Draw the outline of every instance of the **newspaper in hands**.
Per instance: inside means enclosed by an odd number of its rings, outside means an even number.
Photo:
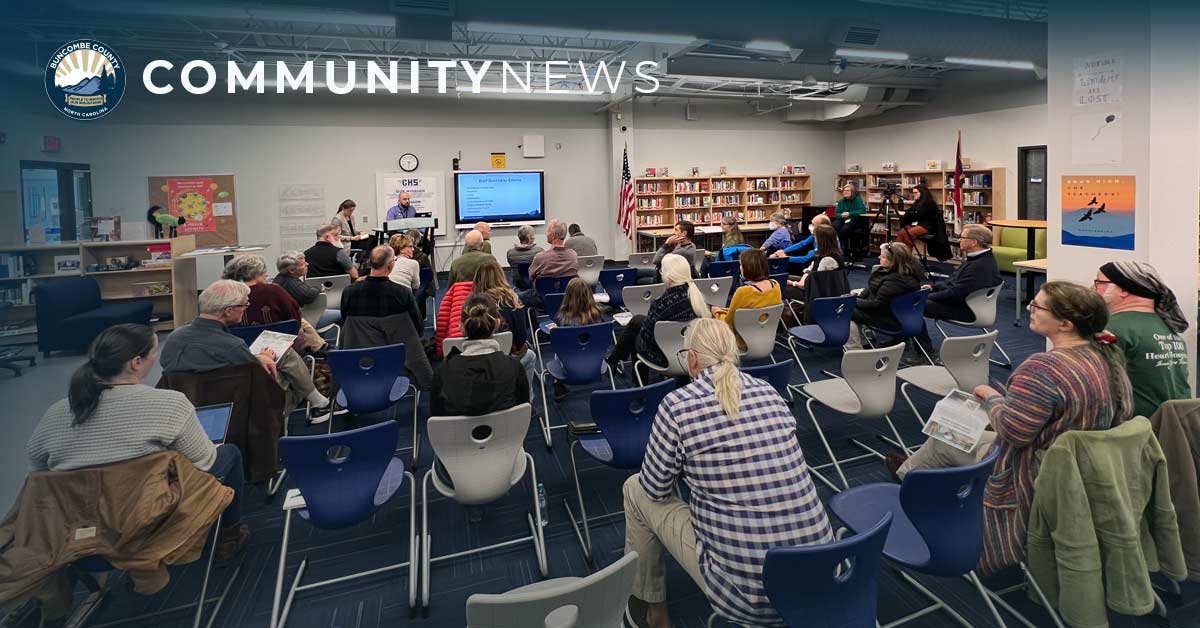
[[[923,430],[926,435],[944,442],[962,451],[970,453],[977,447],[983,433],[989,424],[988,416],[981,406],[979,401],[974,395],[955,389],[935,405],[934,409]]]
[[[291,348],[297,337],[296,335],[270,331],[263,331],[251,345],[249,349],[252,354],[257,356],[265,349],[269,349],[274,353],[276,364],[280,361],[287,350]]]

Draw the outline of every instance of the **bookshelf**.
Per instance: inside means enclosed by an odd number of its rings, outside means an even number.
[[[800,215],[802,207],[812,205],[812,190],[810,174],[764,174],[760,175],[734,175],[675,177],[639,177],[634,180],[636,200],[634,222],[638,229],[669,227],[679,220],[689,220],[698,226],[719,225],[726,215],[734,215],[741,225],[766,222],[772,213],[782,212],[786,215]]]
[[[898,184],[904,195],[906,210],[910,205],[909,190],[923,180],[934,200],[942,210],[948,232],[952,236],[953,223],[952,208],[946,204],[953,189],[953,171],[906,170],[893,172],[876,171],[860,173],[840,173],[836,175],[838,199],[841,187],[848,181],[855,182],[869,210],[873,213],[883,212],[883,194],[889,182]],[[964,170],[963,202],[964,224],[985,224],[994,218],[998,219],[1006,217],[1006,172],[1004,168],[973,168]],[[881,218],[874,218],[871,227],[871,250],[875,252],[886,237],[887,230]],[[899,224],[899,216],[892,216],[893,237]],[[955,257],[959,255],[954,246]]]

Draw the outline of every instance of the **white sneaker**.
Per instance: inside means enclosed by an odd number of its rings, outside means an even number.
[[[329,421],[332,416],[332,413],[323,413],[316,416],[309,416],[307,420],[309,425],[315,425],[323,423]]]

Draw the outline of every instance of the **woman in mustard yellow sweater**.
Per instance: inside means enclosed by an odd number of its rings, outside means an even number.
[[[750,249],[742,252],[739,258],[741,277],[744,284],[735,291],[728,309],[713,306],[713,317],[726,321],[736,335],[734,315],[737,310],[743,308],[753,309],[782,304],[781,286],[775,281],[769,278],[769,265],[765,253],[758,249]],[[739,348],[745,349],[745,344],[738,335]]]

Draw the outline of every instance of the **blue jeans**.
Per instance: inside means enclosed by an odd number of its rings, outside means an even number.
[[[241,501],[244,478],[244,473],[241,453],[235,444],[221,444],[216,449],[216,459],[208,472],[223,483],[223,485],[233,489],[234,493],[233,499],[223,512],[221,523],[222,529],[228,529],[239,524],[241,515]]]
[[[317,330],[322,329],[331,324],[336,323],[340,323],[342,320],[342,316],[340,310],[334,309],[326,309],[315,326]]]
[[[529,386],[529,398],[531,406],[533,407],[535,382],[538,381],[537,373],[538,367],[538,360],[534,349],[531,345],[526,352],[520,359],[521,364],[526,374]]]

